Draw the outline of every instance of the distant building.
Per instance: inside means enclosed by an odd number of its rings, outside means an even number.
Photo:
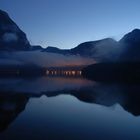
[[[80,67],[49,67],[51,68],[47,68],[46,71],[46,75],[51,76],[71,76],[69,77],[74,76],[82,76],[82,68]]]

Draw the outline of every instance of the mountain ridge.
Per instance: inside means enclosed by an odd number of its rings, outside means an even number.
[[[106,38],[98,40],[93,41],[89,41],[81,43],[75,47],[70,49],[61,49],[56,47],[48,46],[47,48],[43,48],[43,47],[39,45],[31,46],[28,40],[26,35],[16,24],[9,16],[5,11],[0,10],[0,51],[35,51],[37,50],[43,52],[53,53],[65,55],[78,55],[84,57],[89,57],[94,59],[100,62],[101,61],[116,61],[120,60],[129,61],[140,61],[140,54],[139,56],[140,50],[140,29],[135,29],[127,34],[118,41],[115,40],[111,38]]]
[[[30,46],[30,44],[26,36],[26,35],[17,25],[9,16],[7,13],[1,10],[0,11],[0,50],[9,50],[7,51],[12,50],[29,50]]]

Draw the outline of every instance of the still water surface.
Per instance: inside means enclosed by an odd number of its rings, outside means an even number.
[[[116,84],[98,83],[81,78],[47,77],[40,77],[42,78],[22,79],[0,79],[0,140],[43,140],[94,140],[104,140],[102,139],[111,140],[140,140],[140,90],[139,85]]]

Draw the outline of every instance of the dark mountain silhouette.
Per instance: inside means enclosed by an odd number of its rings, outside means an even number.
[[[140,74],[139,76],[140,66],[140,29],[135,29],[131,32],[127,34],[119,41],[118,42],[111,38],[107,38],[100,40],[94,41],[90,41],[79,44],[77,47],[70,49],[60,49],[56,47],[52,47],[50,46],[46,48],[45,49],[38,45],[34,46],[31,46],[27,38],[25,33],[17,26],[13,20],[11,20],[7,13],[1,10],[0,11],[0,51],[35,51],[37,50],[43,52],[54,53],[66,55],[78,55],[84,57],[89,57],[97,61],[99,64],[92,65],[88,67],[83,70],[83,74],[87,77],[90,77],[99,80],[123,80],[140,80]],[[35,66],[35,71],[34,75],[39,71],[41,70],[36,67]],[[28,71],[29,70],[25,69],[24,73]],[[27,65],[23,65],[26,67],[27,69]],[[34,67],[33,65],[29,68]],[[10,68],[12,68],[11,65]],[[16,69],[17,71],[17,66]],[[44,74],[44,69],[43,72]]]
[[[35,51],[33,50],[39,50],[40,51],[45,50],[41,47],[43,46],[37,45],[35,45],[31,47],[31,50]]]
[[[96,55],[98,47],[112,47],[116,46],[116,44],[117,42],[111,38],[105,38],[105,39],[94,41],[85,42],[80,44],[76,47],[72,49],[71,50],[72,53],[75,54],[79,54],[83,56],[92,56]],[[102,49],[104,48],[99,48]]]
[[[28,50],[33,51],[38,50],[43,52],[56,53],[66,55],[78,55],[86,57],[91,57],[95,59],[105,59],[111,56],[108,54],[111,52],[115,52],[114,49],[116,48],[117,44],[118,43],[114,40],[110,38],[102,39],[104,40],[93,41],[82,43],[77,46],[77,47],[70,49],[61,49],[54,47],[48,46],[50,47],[45,48],[45,49],[38,45],[34,46],[32,46],[30,45],[25,33],[20,29],[12,19],[10,19],[9,15],[5,12],[1,10],[0,11],[0,50],[9,51],[26,51]],[[104,52],[102,51],[103,49],[107,51]]]
[[[134,30],[125,35],[124,36],[120,41],[121,42],[127,45],[132,46],[140,46],[140,29],[134,29]]]
[[[133,31],[125,35],[120,41],[120,42],[123,46],[123,51],[121,55],[120,59],[124,61],[133,61],[131,62],[136,61],[140,61],[140,54],[139,56],[140,52],[140,29],[134,29]]]
[[[83,70],[83,75],[88,78],[99,81],[118,82],[139,82],[140,80],[140,73],[139,75],[140,69],[140,30],[138,29],[136,29],[131,32],[125,35],[119,42],[121,44],[120,49],[122,49],[119,59],[114,63],[107,62],[105,63],[100,63],[92,65],[89,66],[84,69]]]
[[[45,52],[54,53],[62,54],[67,55],[65,54],[70,54],[70,50],[66,49],[60,49],[56,47],[49,46],[41,51]]]
[[[34,46],[31,46],[27,38],[25,33],[20,29],[12,19],[10,19],[9,15],[5,12],[1,10],[0,11],[0,50],[11,51],[11,50],[16,51],[20,50],[25,51],[29,50],[31,51],[38,50],[44,52],[61,54],[66,55],[79,55],[85,57],[89,57],[95,59],[95,60],[100,62],[121,61],[140,61],[140,57],[139,53],[140,51],[140,30],[136,29],[131,32],[127,34],[118,42],[111,38],[107,38],[100,40],[94,41],[90,41],[79,44],[77,47],[70,49],[60,49],[56,47],[52,47],[50,46],[46,48],[45,49],[38,45]]]
[[[29,50],[30,46],[29,41],[28,41],[25,33],[17,26],[13,20],[11,20],[11,19],[7,13],[1,10],[0,11],[0,50],[9,50],[7,51],[12,50]]]
[[[89,79],[95,80],[96,81],[113,82],[119,82],[136,83],[140,83],[140,63],[132,62],[117,62],[115,63],[99,63],[88,66],[82,70],[82,72],[83,76]]]
[[[50,46],[43,50],[43,51],[47,52],[56,53],[67,55],[67,54],[72,55],[79,55],[85,57],[89,57],[93,58],[97,60],[103,60],[105,61],[110,59],[110,57],[114,56],[113,58],[115,59],[116,54],[118,51],[118,45],[117,41],[114,40],[110,38],[105,38],[105,39],[94,41],[85,42],[80,44],[76,47],[71,49],[61,49],[54,47],[50,47]]]
[[[100,62],[123,62],[121,61],[128,62],[135,62],[140,61],[140,29],[134,29],[134,30],[127,34],[119,41],[118,42],[114,40],[111,38],[106,38],[101,40],[85,42],[80,44],[76,47],[71,49],[66,49],[68,50],[61,49],[54,47],[49,47],[43,50],[43,51],[47,52],[64,54],[64,55],[68,54],[73,55],[79,55],[85,57],[90,57]]]
[[[133,31],[127,34],[119,41],[118,42],[114,40],[111,38],[106,38],[101,40],[85,42],[80,44],[76,47],[71,49],[65,50],[54,47],[49,47],[45,49],[45,52],[59,53],[62,54],[79,55],[81,56],[94,58],[95,60],[103,62],[118,61],[116,62],[124,61],[131,62],[140,61],[140,29],[134,29]]]
[[[20,113],[24,110],[29,98],[26,96],[22,94],[17,93],[11,94],[11,92],[7,93],[9,92],[1,92],[0,95],[0,132],[4,131],[9,125],[9,124],[13,122]]]

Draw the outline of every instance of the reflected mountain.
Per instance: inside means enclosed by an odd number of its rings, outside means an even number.
[[[9,124],[13,122],[20,113],[24,110],[29,98],[28,97],[24,95],[19,93],[13,93],[12,95],[10,91],[10,93],[6,92],[8,93],[1,92],[0,95],[0,132],[4,131],[9,125]]]
[[[7,128],[15,119],[25,108],[30,98],[38,98],[42,96],[42,95],[46,95],[48,98],[56,96],[65,94],[66,95],[70,95],[75,97],[79,100],[83,102],[97,104],[108,107],[114,106],[115,104],[119,104],[128,112],[129,112],[135,116],[139,116],[140,114],[140,90],[139,85],[119,84],[111,84],[95,83],[95,82],[80,78],[55,78],[43,77],[45,78],[33,79],[16,79],[10,80],[6,79],[0,80],[0,130],[1,132]]]
[[[140,90],[139,85],[116,85],[96,84],[95,86],[86,88],[81,88],[78,90],[64,90],[52,92],[44,92],[43,95],[44,93],[47,97],[51,97],[56,96],[62,94],[67,94],[71,95],[84,102],[89,103],[99,104],[105,106],[110,107],[116,104],[120,104],[127,112],[129,112],[135,116],[139,116],[140,114]]]

